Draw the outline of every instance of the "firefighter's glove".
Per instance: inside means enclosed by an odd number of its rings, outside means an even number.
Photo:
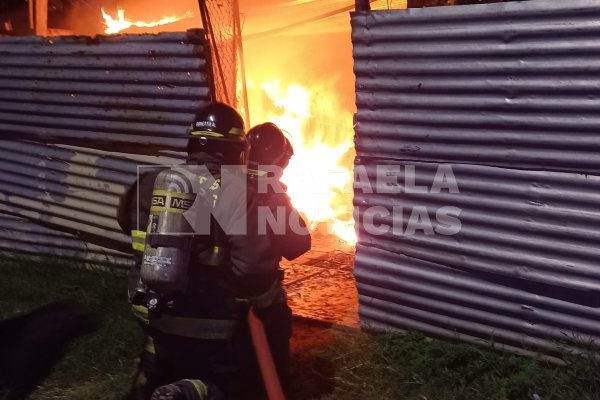
[[[260,295],[256,296],[249,297],[247,300],[249,305],[256,309],[261,309],[270,307],[276,304],[282,303],[286,302],[287,297],[285,291],[278,282],[275,282],[270,289]]]
[[[158,387],[152,394],[151,400],[219,400],[223,398],[220,392],[214,385],[208,385],[197,379],[185,379],[166,385]]]

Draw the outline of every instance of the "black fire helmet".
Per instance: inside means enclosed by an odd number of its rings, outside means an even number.
[[[231,164],[245,164],[248,147],[247,138],[244,128],[244,122],[241,116],[235,109],[228,105],[223,103],[215,102],[207,105],[199,109],[189,130],[189,138],[187,151],[190,156],[196,153],[205,153],[213,155],[221,155],[224,163]]]
[[[249,165],[276,165],[284,169],[288,164],[289,160],[294,153],[290,142],[279,128],[273,123],[268,122],[255,126],[248,131],[248,140],[250,148],[249,161]]]

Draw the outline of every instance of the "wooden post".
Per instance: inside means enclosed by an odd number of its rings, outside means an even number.
[[[47,36],[48,4],[48,0],[35,0],[35,34],[39,36]]]
[[[29,12],[29,27],[31,32],[33,32],[35,28],[35,21],[34,14],[35,16],[34,4],[34,0],[28,0]]]

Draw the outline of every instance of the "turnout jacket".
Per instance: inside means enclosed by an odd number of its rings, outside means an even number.
[[[203,248],[219,248],[220,252],[228,254],[223,264],[217,268],[203,266],[203,260],[195,255],[189,269],[189,290],[170,314],[174,317],[225,320],[235,320],[238,316],[236,302],[243,298],[257,308],[266,307],[286,301],[285,292],[281,286],[282,274],[278,268],[282,257],[292,260],[310,249],[311,243],[310,235],[306,224],[293,207],[284,190],[274,190],[262,191],[257,183],[260,176],[240,170],[227,174],[226,180],[213,173],[219,184],[215,191],[214,224],[210,237],[200,238]],[[124,231],[131,232],[133,249],[136,256],[136,264],[129,273],[129,292],[136,315],[147,321],[147,310],[142,302],[133,301],[133,290],[139,279],[139,274],[145,242],[145,237],[154,182],[158,171],[142,175],[122,198],[118,214],[119,223]],[[178,330],[158,320],[155,327],[165,333],[178,334]],[[202,335],[185,335],[195,337],[201,339]],[[203,331],[196,327],[197,332]]]

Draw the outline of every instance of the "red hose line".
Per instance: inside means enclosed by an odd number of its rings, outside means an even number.
[[[254,347],[267,395],[269,400],[285,400],[283,392],[275,366],[262,321],[256,315],[251,307],[248,313],[248,322]]]

